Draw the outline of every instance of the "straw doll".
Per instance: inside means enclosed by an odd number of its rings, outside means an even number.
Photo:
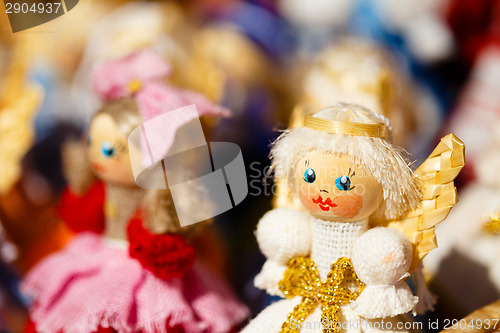
[[[44,260],[29,273],[23,284],[23,291],[35,299],[29,314],[32,321],[28,327],[27,332],[73,332],[77,333],[104,332],[229,332],[247,317],[247,309],[238,300],[223,280],[195,261],[195,250],[186,240],[193,228],[181,228],[169,190],[146,190],[137,186],[132,172],[130,156],[137,147],[127,144],[128,135],[145,121],[187,105],[195,104],[199,116],[225,116],[229,111],[213,104],[201,95],[169,86],[162,81],[171,69],[154,51],[141,51],[125,58],[111,61],[97,68],[93,76],[94,89],[106,102],[92,119],[88,133],[88,147],[83,149],[74,143],[66,147],[65,155],[68,159],[66,170],[69,186],[61,200],[60,211],[62,217],[77,234],[63,251]],[[164,140],[159,147],[168,152],[175,132],[191,119],[186,117],[172,121],[161,129]],[[197,200],[196,193],[185,193],[186,209],[192,214],[211,208],[208,200]]]
[[[287,179],[303,206],[301,210],[290,208],[276,208],[265,214],[258,224],[256,235],[259,245],[267,260],[255,281],[255,285],[271,294],[287,298],[270,305],[251,322],[242,332],[359,332],[373,329],[396,328],[396,322],[407,321],[406,314],[416,306],[419,297],[414,296],[404,281],[426,253],[436,246],[433,226],[444,218],[457,200],[453,180],[463,166],[463,144],[452,135],[445,137],[427,161],[413,174],[398,149],[389,143],[390,125],[386,118],[358,105],[340,103],[305,118],[304,127],[285,131],[274,143],[271,155],[276,177]]]

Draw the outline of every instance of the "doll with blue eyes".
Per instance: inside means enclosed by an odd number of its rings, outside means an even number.
[[[93,86],[105,103],[91,120],[86,148],[74,143],[65,148],[68,187],[61,199],[59,213],[70,228],[77,233],[64,250],[45,259],[29,272],[23,283],[22,290],[34,300],[30,310],[30,322],[25,332],[52,333],[130,332],[153,333],[161,332],[226,333],[237,327],[247,316],[247,308],[240,303],[225,281],[196,261],[195,250],[187,240],[193,228],[181,228],[178,217],[179,209],[186,209],[191,214],[211,208],[208,200],[198,200],[196,193],[185,193],[182,201],[187,203],[185,207],[175,207],[169,190],[147,190],[137,186],[132,169],[130,156],[143,148],[128,144],[128,135],[145,121],[187,105],[195,104],[199,116],[224,116],[229,112],[196,93],[166,85],[163,80],[171,69],[156,52],[146,50],[100,65],[93,74]],[[175,119],[161,127],[161,133],[153,133],[163,140],[155,143],[168,152],[178,128],[190,120],[188,116]]]
[[[434,225],[444,219],[456,200],[456,193],[452,182],[463,166],[463,144],[451,134],[445,137],[428,159],[413,173],[398,149],[390,143],[390,124],[386,118],[359,105],[340,103],[314,114],[306,116],[303,127],[286,130],[273,144],[271,157],[277,179],[286,179],[301,204],[301,208],[276,208],[266,213],[259,222],[256,233],[258,243],[267,260],[255,280],[255,285],[271,294],[286,298],[270,305],[248,324],[243,333],[286,332],[351,332],[390,331],[400,322],[408,322],[407,313],[415,309],[419,300],[410,290],[405,280],[427,252],[435,247]]]

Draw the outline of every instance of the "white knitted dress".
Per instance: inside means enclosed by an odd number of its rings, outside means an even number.
[[[268,259],[260,275],[256,277],[256,287],[268,286],[272,283],[277,284],[286,264],[282,253],[283,246],[278,250],[276,244],[272,246],[264,243],[270,239],[261,236],[258,229],[264,229],[266,236],[275,228],[274,239],[279,238],[281,243],[286,241],[283,237],[284,225],[287,229],[285,234],[298,246],[288,245],[287,249],[295,248],[301,251],[299,244],[310,244],[310,256],[315,263],[322,280],[325,280],[334,262],[341,257],[352,258],[353,250],[357,240],[368,230],[368,221],[351,222],[347,223],[341,222],[329,222],[313,218],[306,214],[299,214],[301,218],[291,220],[282,218],[290,215],[290,210],[284,214],[274,213],[274,219],[264,217],[259,224],[257,232],[257,237],[262,250]],[[299,296],[293,298],[281,300],[269,306],[254,319],[249,324],[242,332],[247,333],[278,333],[286,320],[288,315],[301,300]],[[339,317],[340,321],[344,323],[340,332],[408,332],[408,330],[396,330],[397,322],[401,321],[400,317],[384,318],[384,323],[391,322],[393,329],[379,329],[383,327],[374,323],[382,319],[362,319],[353,309],[352,304],[342,305]],[[314,312],[302,323],[291,323],[292,328],[301,327],[300,332],[307,332],[322,333],[321,312],[320,306],[317,306]],[[274,257],[269,253],[271,249],[279,252],[279,258]],[[263,287],[272,294],[277,294],[276,288]],[[303,229],[304,222],[310,225],[310,234]],[[291,256],[308,255],[303,253],[297,253]],[[298,229],[294,234],[294,224],[297,224]],[[392,284],[389,288],[391,293],[393,289]],[[300,234],[302,241],[296,237]],[[364,321],[365,324],[356,324]],[[296,211],[294,217],[298,216]],[[303,220],[307,217],[307,221]]]

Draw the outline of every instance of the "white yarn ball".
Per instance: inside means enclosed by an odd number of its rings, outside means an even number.
[[[369,285],[381,285],[394,283],[399,280],[402,276],[408,272],[411,263],[412,255],[412,249],[410,241],[402,232],[389,228],[374,228],[361,235],[356,241],[354,245],[352,257],[352,262],[356,272],[361,281]]]
[[[256,232],[256,237],[262,252],[266,257],[286,265],[291,258],[297,256],[304,256],[308,255],[311,247],[311,236],[310,223],[308,214],[297,210],[284,208],[278,208],[267,212],[261,219],[258,224]]]

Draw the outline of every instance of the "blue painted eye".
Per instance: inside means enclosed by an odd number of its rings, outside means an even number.
[[[349,177],[344,175],[344,176],[339,177],[335,180],[335,184],[338,189],[342,191],[347,191],[351,189],[351,181]]]
[[[316,179],[316,175],[314,170],[311,168],[309,168],[305,171],[304,176],[304,180],[309,183],[313,183]]]
[[[102,143],[100,148],[101,150],[101,154],[105,157],[107,158],[112,157],[115,153],[115,149],[113,145],[109,142],[106,141]]]

